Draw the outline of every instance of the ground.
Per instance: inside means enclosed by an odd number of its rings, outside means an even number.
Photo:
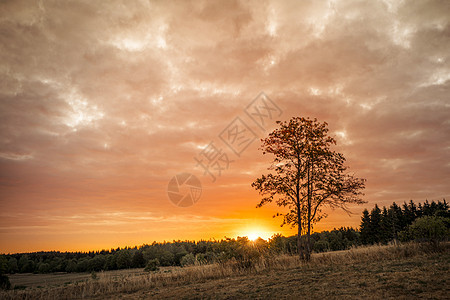
[[[380,261],[369,263],[349,264],[303,268],[295,268],[287,270],[266,271],[261,274],[242,276],[199,282],[195,282],[180,286],[156,288],[152,290],[123,295],[117,295],[116,298],[130,299],[143,298],[174,298],[189,299],[202,298],[225,299],[259,298],[263,299],[274,298],[318,299],[349,298],[369,298],[384,299],[389,298],[406,299],[421,298],[448,299],[450,293],[449,276],[449,267],[450,257],[447,253],[444,258],[438,254],[429,256],[417,257],[395,261]]]
[[[16,286],[26,286],[25,290],[16,290],[0,293],[1,299],[69,299],[73,298],[116,299],[172,298],[177,299],[237,299],[248,298],[265,299],[269,298],[284,299],[387,299],[416,299],[420,298],[435,299],[447,299],[450,294],[449,282],[450,276],[450,248],[448,244],[439,252],[430,252],[414,245],[400,246],[379,246],[313,255],[311,263],[304,263],[294,256],[277,257],[272,261],[266,260],[249,269],[235,269],[236,265],[211,265],[182,268],[178,267],[164,268],[158,272],[148,273],[140,269],[105,272],[97,273],[94,277],[90,274],[18,274],[10,276],[11,283]]]

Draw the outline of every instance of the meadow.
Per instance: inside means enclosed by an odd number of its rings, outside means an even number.
[[[448,285],[450,277],[450,242],[440,244],[439,249],[431,249],[428,244],[408,243],[393,245],[356,247],[349,250],[320,253],[313,254],[310,262],[304,262],[296,256],[284,254],[260,257],[249,262],[232,260],[221,263],[180,267],[162,267],[157,272],[146,272],[142,269],[134,269],[87,273],[25,274],[15,274],[10,276],[11,283],[18,288],[1,292],[0,299],[75,299],[92,298],[97,299],[176,298],[181,299],[208,298],[220,299],[255,298],[382,298],[426,298],[445,299],[450,293]]]

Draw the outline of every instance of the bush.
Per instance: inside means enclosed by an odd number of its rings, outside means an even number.
[[[132,262],[132,258],[129,250],[127,249],[122,249],[114,255],[116,258],[116,264],[118,269],[121,269],[130,268]]]
[[[196,253],[195,259],[198,264],[202,265],[208,263],[208,259],[206,255],[207,254],[199,253],[197,255]]]
[[[77,263],[76,259],[73,259],[69,260],[66,266],[65,271],[70,273],[71,272],[76,272],[77,270]]]
[[[0,277],[0,289],[4,289],[6,290],[11,288],[11,284],[9,280],[9,277],[5,275],[1,274]]]
[[[98,278],[98,276],[96,272],[94,271],[91,272],[91,277],[93,280],[97,280]]]
[[[38,263],[38,265],[37,269],[39,273],[49,273],[50,271],[50,265],[47,263]]]
[[[286,237],[285,237],[280,234],[274,234],[269,240],[269,248],[272,252],[277,253],[285,253],[286,251],[287,245],[287,241]]]
[[[9,273],[12,274],[19,272],[17,261],[17,259],[13,257],[11,257],[8,262]]]
[[[149,272],[152,271],[158,271],[159,269],[160,262],[159,261],[156,257],[155,259],[150,259],[147,264],[144,270],[145,271]]]
[[[328,241],[322,240],[318,240],[320,241],[315,242],[313,246],[313,250],[317,252],[324,252],[329,250],[329,245]]]
[[[442,241],[448,239],[450,232],[446,225],[447,220],[443,217],[433,216],[424,216],[417,219],[404,231],[400,233],[400,238],[404,241],[410,240],[414,240],[420,242],[428,242],[436,246]]]
[[[180,261],[181,266],[183,266],[194,265],[195,263],[196,258],[195,257],[192,253],[189,253],[182,257]]]

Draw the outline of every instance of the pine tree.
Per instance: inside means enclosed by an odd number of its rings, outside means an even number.
[[[394,240],[397,240],[397,236],[398,232],[402,231],[404,227],[403,220],[403,214],[402,209],[396,204],[398,203],[393,202],[391,206],[389,208],[389,212],[391,216],[392,222],[392,236]]]
[[[418,216],[418,212],[416,204],[412,201],[414,200],[410,200],[409,204],[408,205],[409,209],[411,213],[415,220]]]
[[[430,205],[430,216],[434,216],[438,210],[438,206],[436,202],[434,201],[432,201]]]
[[[428,200],[426,200],[423,205],[422,214],[424,216],[430,216],[432,215],[431,212],[430,204],[429,204]]]
[[[404,221],[406,226],[410,225],[415,220],[416,216],[416,208],[414,204],[411,199],[411,202],[409,202],[413,204],[413,206],[410,205],[405,202],[404,201],[403,207],[403,211]]]
[[[442,200],[444,201],[438,201],[438,210],[436,213],[437,216],[440,216],[446,218],[450,218],[450,213],[449,206],[445,199]]]
[[[368,244],[371,242],[370,221],[370,217],[369,213],[367,209],[364,209],[362,219],[361,217],[360,234],[361,243],[364,244]]]
[[[392,220],[391,216],[385,206],[383,206],[383,208],[381,218],[381,241],[384,245],[385,244],[391,240],[392,240],[393,236],[392,231]]]
[[[417,212],[417,216],[418,218],[422,216],[423,214],[423,208],[421,203],[418,204]]]
[[[401,208],[394,201],[388,210],[385,206],[381,211],[377,205],[372,209],[371,214],[366,208],[363,212],[363,215],[361,219],[360,232],[361,241],[363,244],[386,243],[392,240],[396,241],[398,238],[398,233],[405,230],[420,217],[429,216],[441,217],[446,218],[450,218],[450,212],[448,203],[443,198],[443,201],[433,201],[430,203],[427,199],[423,204],[419,203],[417,206],[412,199],[408,203],[404,202]],[[450,221],[446,223],[450,225]]]
[[[375,204],[375,206],[370,215],[370,221],[369,225],[371,235],[370,240],[371,243],[377,243],[381,242],[382,237],[381,220],[381,211],[377,204]]]

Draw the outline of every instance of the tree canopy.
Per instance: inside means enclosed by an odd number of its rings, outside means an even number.
[[[263,175],[255,180],[252,185],[263,196],[258,207],[270,202],[275,201],[278,206],[287,207],[289,211],[276,214],[284,217],[282,225],[289,224],[293,226],[298,226],[298,246],[300,254],[303,258],[308,259],[311,251],[310,236],[313,224],[326,216],[321,209],[325,206],[336,208],[341,208],[348,211],[347,204],[351,203],[358,204],[364,203],[361,197],[365,184],[365,179],[358,178],[348,173],[343,154],[334,151],[330,148],[336,144],[336,140],[328,134],[327,122],[322,123],[314,119],[299,117],[294,117],[285,122],[277,121],[279,127],[270,133],[267,138],[263,139],[261,149],[264,154],[273,154],[273,161],[269,169],[270,173]],[[302,244],[301,235],[306,235],[307,239],[306,243]]]

